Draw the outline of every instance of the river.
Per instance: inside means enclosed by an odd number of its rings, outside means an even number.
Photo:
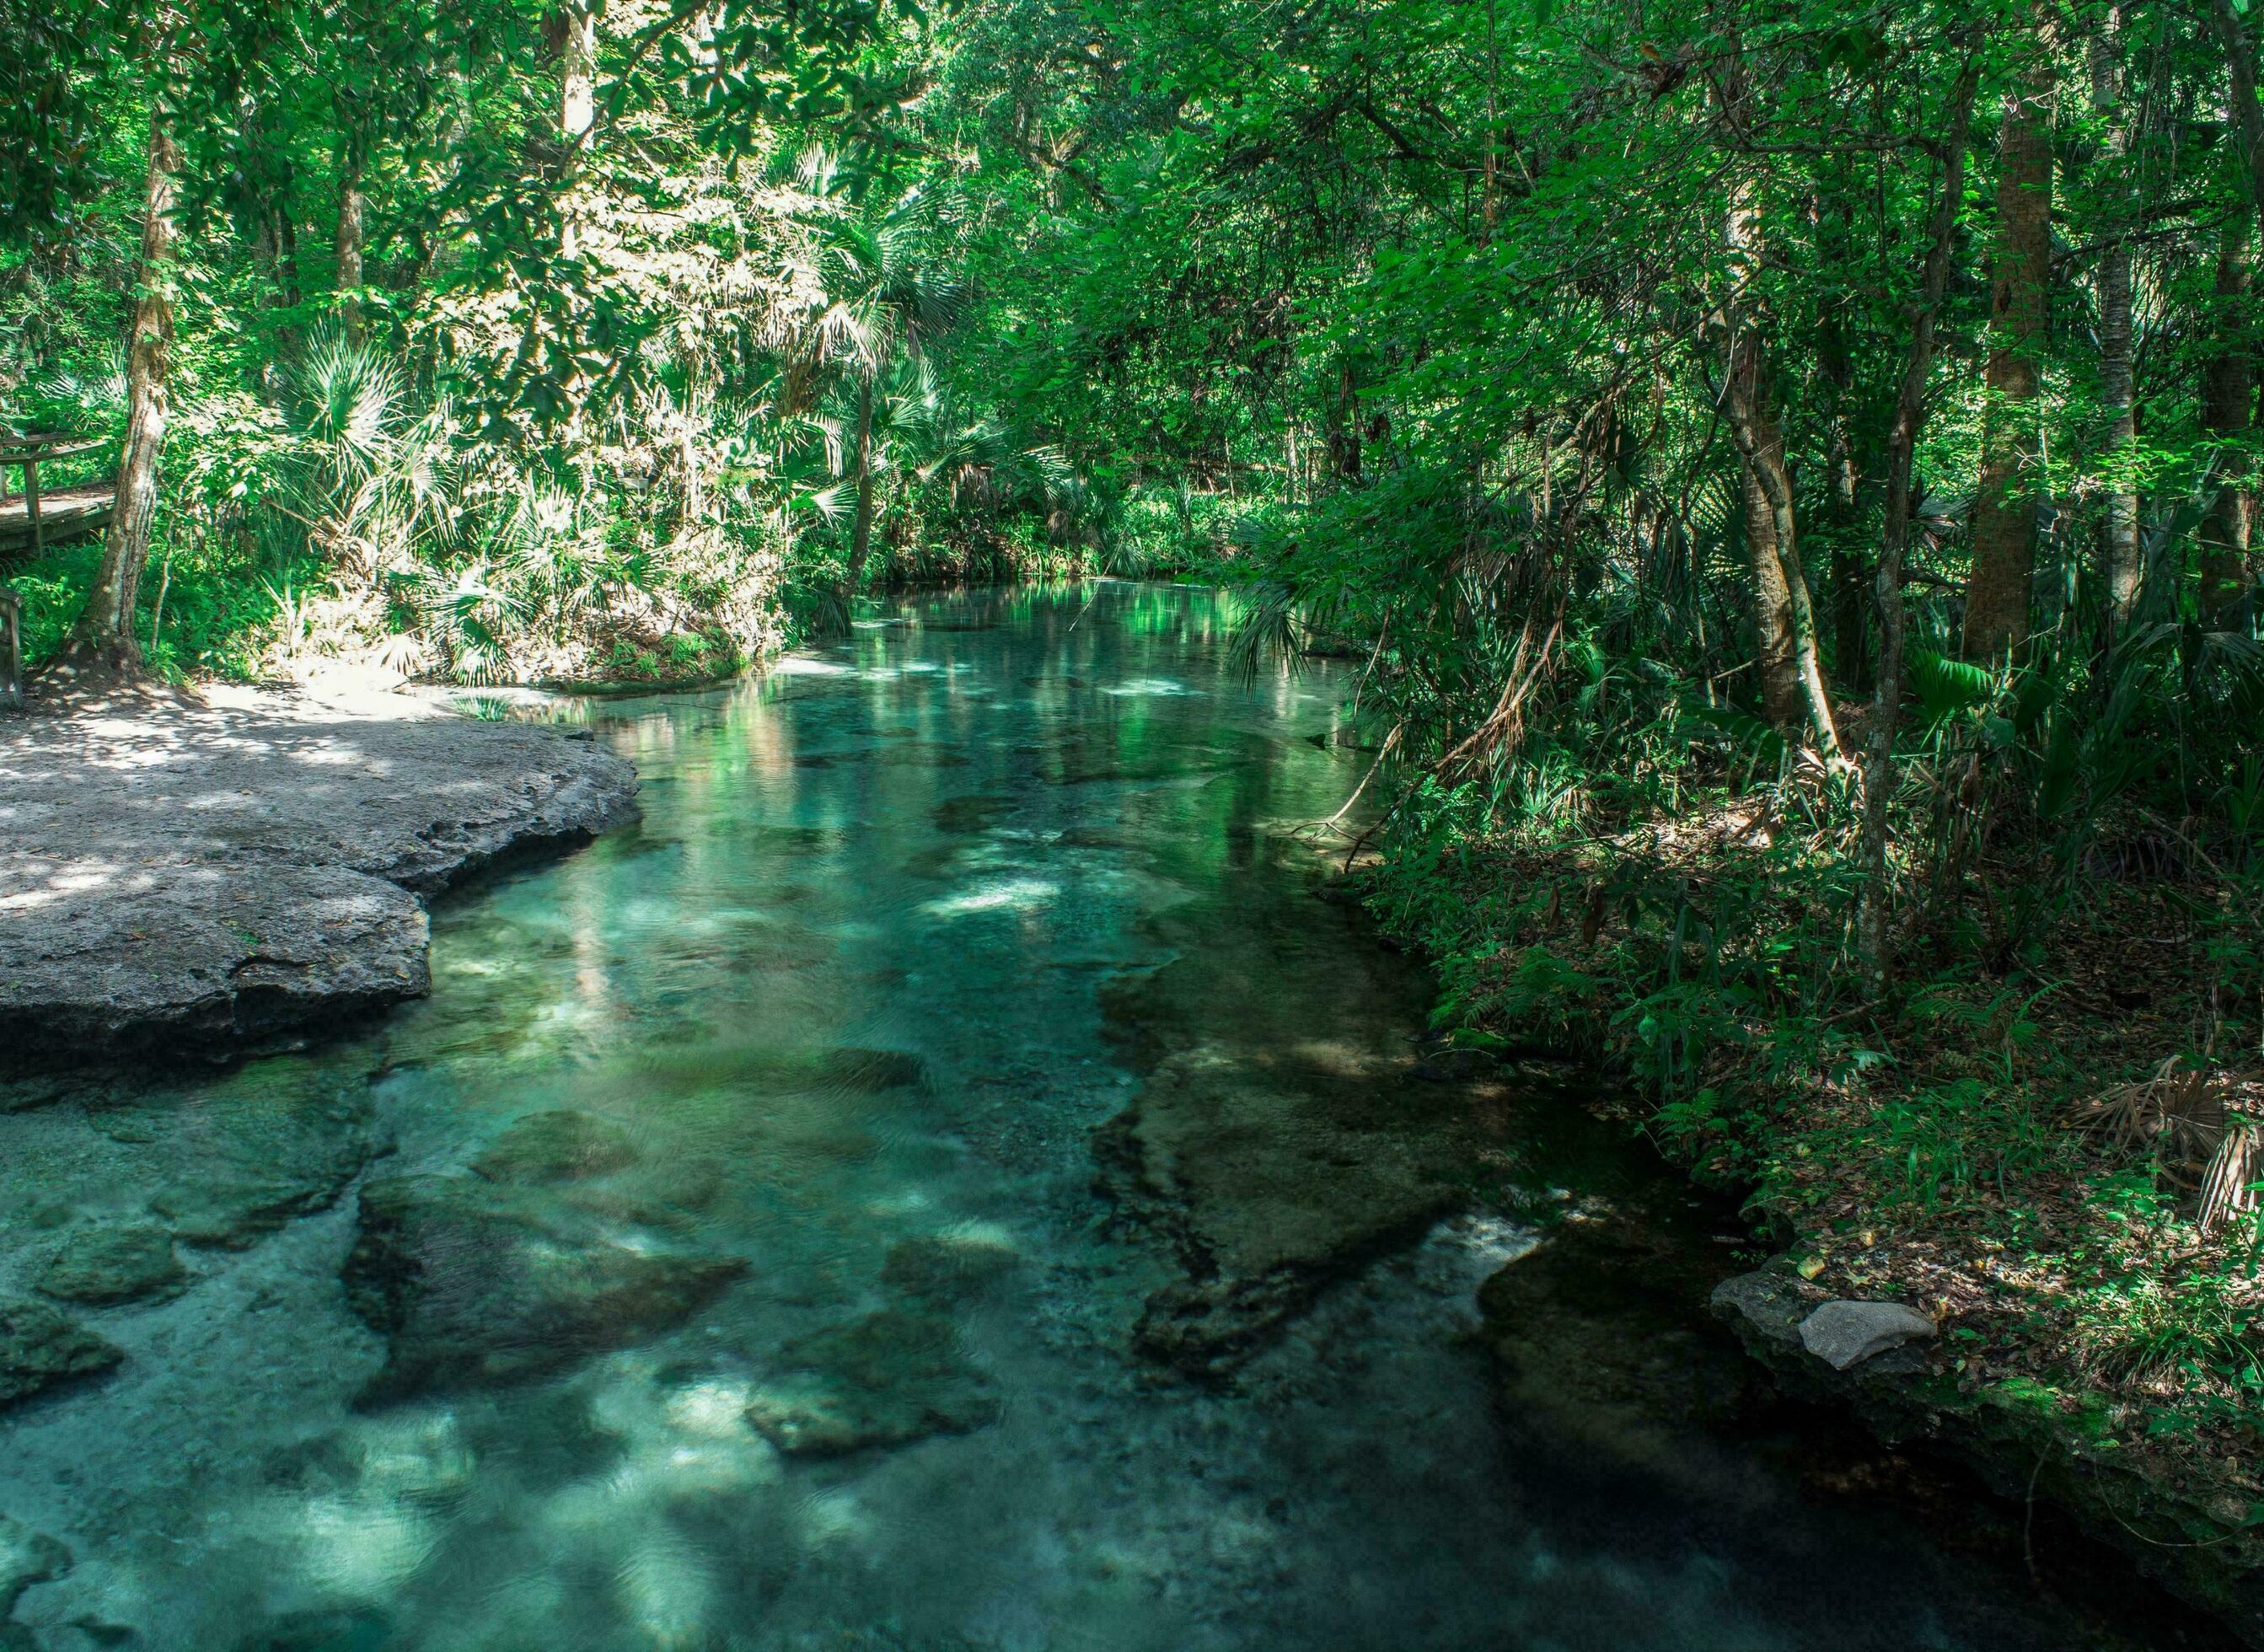
[[[75,1563],[24,1590],[6,1648],[1082,1648],[1194,1652],[1242,1648],[2059,1648],[2146,1642],[2030,1583],[1999,1511],[1927,1511],[1945,1482],[1753,1403],[1748,1373],[1679,1310],[1735,1262],[1739,1232],[1580,1118],[1562,1074],[1465,1071],[1425,1046],[1426,980],[1323,891],[1332,816],[1364,773],[1335,663],[1239,673],[1221,598],[1190,588],[1098,583],[1071,589],[914,599],[751,683],[694,693],[486,708],[584,723],[639,767],[643,819],[556,863],[495,876],[435,913],[432,995],[352,1040],[243,1066],[110,1083],[0,1119],[0,1221],[19,1248],[79,1223],[161,1222],[186,1272],[92,1321],[127,1353],[118,1370],[0,1417],[0,1513],[67,1547]]]

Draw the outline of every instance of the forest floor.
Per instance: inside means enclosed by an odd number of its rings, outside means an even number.
[[[2055,1497],[2180,1591],[2264,1635],[2263,1356],[2259,1341],[2263,1232],[2238,1188],[2264,1175],[2253,1156],[2231,1167],[2235,1209],[2205,1228],[2196,1206],[2210,1146],[2264,1110],[2264,1062],[2208,1029],[2244,1024],[2223,1000],[2263,942],[2239,891],[2205,863],[2166,867],[2103,860],[2075,899],[1997,973],[1950,962],[1965,949],[1929,941],[1891,1022],[1815,989],[1767,986],[1828,951],[1818,937],[1834,924],[1790,839],[1772,844],[1732,817],[1534,850],[1470,844],[1433,864],[1378,867],[1370,899],[1382,918],[1432,953],[1448,985],[1445,1015],[1471,1043],[1598,1058],[1636,1082],[1598,1103],[1704,1183],[1744,1192],[1747,1214],[1776,1250],[1787,1307],[1838,1299],[1900,1301],[1932,1317],[1940,1333],[1899,1395],[1840,1380],[1839,1395],[1892,1436],[1928,1435],[1974,1461],[2009,1495]],[[1733,906],[1754,970],[1699,964],[1694,905],[1717,919]],[[1828,1390],[1832,1374],[1794,1341],[1795,1384]]]
[[[421,898],[506,854],[578,842],[635,812],[635,774],[619,757],[547,728],[456,716],[428,699],[365,692],[322,695],[212,685],[200,691],[124,692],[37,704],[30,714],[0,719],[0,1045],[82,1058],[162,1042],[228,1047],[365,1011],[426,989],[426,925]]]

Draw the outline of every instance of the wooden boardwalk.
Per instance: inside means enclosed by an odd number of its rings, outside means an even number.
[[[40,497],[40,537],[47,548],[103,531],[110,518],[113,496],[113,482],[105,480],[47,491],[43,489]],[[26,559],[33,542],[28,498],[21,492],[11,490],[0,503],[0,560],[17,562]]]

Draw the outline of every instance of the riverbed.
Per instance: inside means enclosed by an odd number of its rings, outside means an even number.
[[[1736,1230],[1561,1121],[1577,1078],[1517,1069],[1470,1070],[1426,1038],[1431,984],[1352,909],[1318,896],[1345,840],[1319,825],[1342,808],[1370,763],[1343,706],[1346,667],[1237,666],[1223,598],[1186,587],[1098,583],[1059,590],[911,599],[756,682],[668,698],[484,701],[484,714],[574,722],[632,761],[643,819],[540,870],[519,871],[440,904],[432,917],[432,994],[360,1036],[232,1067],[61,1082],[13,1092],[0,1116],[0,1291],[46,1301],[40,1283],[98,1235],[114,1245],[121,1297],[102,1278],[69,1309],[115,1356],[0,1413],[0,1508],[28,1577],[0,1647],[205,1648],[2059,1648],[2148,1644],[1912,1511],[1909,1499],[1822,1496],[1789,1449],[1702,1425],[1742,1377],[1676,1382],[1553,1380],[1551,1360],[1712,1370],[1669,1308],[1630,1310],[1622,1286],[1683,1267],[1717,1243],[1729,1272]],[[1637,1217],[1684,1258],[1675,1268],[1623,1245],[1480,1320],[1488,1279]],[[1548,1322],[1522,1367],[1496,1360],[1505,1311]],[[1614,1305],[1564,1300],[1593,1275]]]

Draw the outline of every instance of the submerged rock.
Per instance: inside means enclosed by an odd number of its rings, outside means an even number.
[[[163,1228],[146,1223],[113,1227],[96,1227],[74,1230],[37,1279],[37,1288],[45,1294],[66,1301],[102,1307],[178,1293],[188,1275],[174,1252],[171,1236]]]
[[[830,1456],[875,1446],[903,1444],[934,1433],[969,1431],[996,1420],[999,1408],[992,1383],[961,1354],[954,1326],[940,1316],[918,1312],[884,1311],[812,1333],[783,1346],[775,1362],[782,1375],[749,1404],[747,1417],[779,1450],[790,1455]]]
[[[55,1308],[32,1300],[0,1297],[0,1408],[25,1399],[55,1385],[111,1369],[123,1359],[122,1351]]]
[[[472,1164],[473,1171],[494,1182],[525,1184],[554,1183],[606,1174],[633,1163],[637,1156],[628,1129],[617,1121],[587,1112],[562,1110],[526,1115],[514,1121]]]
[[[1203,1046],[1162,1061],[1135,1102],[1096,1138],[1102,1186],[1142,1222],[1169,1239],[1186,1277],[1156,1291],[1134,1335],[1138,1351],[1194,1375],[1222,1376],[1309,1304],[1324,1285],[1398,1244],[1412,1242],[1464,1201],[1474,1116],[1467,1095],[1445,1086],[1407,1083],[1407,1064],[1348,1052],[1341,1062],[1243,1062],[1218,1046]]]
[[[1931,1341],[1938,1335],[1933,1320],[1902,1304],[1838,1299],[1821,1305],[1799,1323],[1799,1337],[1806,1350],[1839,1371],[1846,1371],[1879,1353],[1917,1341]]]
[[[0,1513],[0,1619],[11,1613],[24,1590],[31,1585],[60,1578],[70,1570],[74,1558],[62,1543]]]
[[[1505,1419],[1551,1449],[1578,1458],[1590,1468],[1614,1464],[1710,1490],[1718,1467],[1709,1432],[1736,1421],[1767,1389],[1732,1338],[1704,1315],[1706,1258],[1682,1232],[1630,1199],[1544,1230],[1533,1248],[1489,1276],[1477,1293],[1484,1342],[1498,1360]]]
[[[246,1636],[237,1643],[236,1652],[377,1652],[395,1642],[396,1627],[383,1614],[370,1607],[347,1610],[312,1610],[295,1612]]]
[[[358,1068],[339,1069],[302,1057],[262,1060],[219,1078],[139,1091],[129,1100],[89,1110],[89,1123],[116,1142],[152,1146],[135,1167],[155,1182],[147,1207],[177,1239],[196,1246],[244,1249],[293,1219],[330,1207],[376,1152],[367,1078]]]
[[[548,1373],[595,1354],[635,1344],[678,1326],[745,1271],[739,1258],[631,1248],[608,1236],[602,1226],[555,1198],[474,1177],[423,1175],[386,1178],[366,1185],[360,1197],[360,1230],[343,1272],[349,1304],[364,1321],[389,1337],[388,1361],[361,1397],[368,1404],[433,1390],[504,1384]]]
[[[1013,1248],[998,1241],[962,1235],[929,1235],[901,1241],[890,1247],[882,1267],[882,1284],[906,1296],[947,1303],[972,1299],[1020,1265],[1020,1256]]]

